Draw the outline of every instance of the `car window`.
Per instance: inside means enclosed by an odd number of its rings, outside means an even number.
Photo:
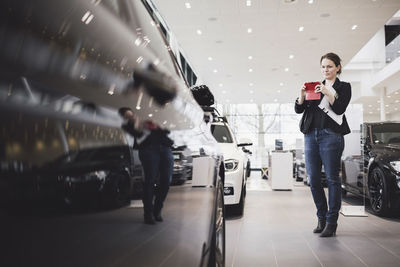
[[[223,125],[211,125],[211,131],[214,137],[218,143],[233,143],[233,139],[227,126]]]
[[[373,125],[372,128],[372,134],[373,142],[376,144],[391,144],[400,143],[400,123],[389,123],[387,124]]]

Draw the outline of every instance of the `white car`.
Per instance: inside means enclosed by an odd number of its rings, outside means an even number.
[[[225,206],[232,206],[234,214],[243,215],[244,204],[246,193],[246,184],[247,174],[246,170],[248,158],[241,148],[253,144],[249,142],[238,144],[225,118],[219,117],[217,120],[211,123],[211,131],[218,144],[221,151],[224,157],[225,174],[224,187],[224,198]]]

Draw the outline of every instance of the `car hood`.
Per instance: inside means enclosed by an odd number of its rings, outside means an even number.
[[[240,160],[243,158],[243,154],[239,151],[236,144],[234,143],[218,143],[218,146],[223,154],[225,160],[230,159],[235,159]]]
[[[399,160],[400,158],[400,144],[389,144],[387,145],[378,145],[372,150],[381,158],[382,158],[390,160]]]

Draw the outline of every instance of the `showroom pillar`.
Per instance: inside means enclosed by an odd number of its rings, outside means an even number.
[[[381,87],[380,94],[380,119],[381,121],[385,121],[386,119],[385,104],[386,88],[387,87],[383,87],[382,89]]]

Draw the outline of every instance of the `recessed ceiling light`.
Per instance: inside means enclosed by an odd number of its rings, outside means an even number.
[[[368,107],[372,107],[372,105],[368,105]]]
[[[251,60],[254,58],[252,56],[248,56],[248,59]]]
[[[301,32],[304,31],[304,26],[300,26],[298,30]]]
[[[213,72],[216,73],[219,71],[216,69],[214,69]]]
[[[284,71],[287,72],[289,71],[289,68],[285,68]]]
[[[380,100],[377,100],[377,103],[380,103]]]
[[[152,117],[154,115],[150,113],[150,114],[147,115],[150,117]]]
[[[389,96],[388,94],[387,98],[391,98],[390,94]]]
[[[247,0],[246,2],[246,6],[251,6],[252,4],[251,0]]]
[[[274,102],[277,102],[279,100],[275,99],[274,98]]]
[[[281,86],[283,86],[285,84],[281,82],[280,85]]]
[[[281,91],[282,90],[277,90],[277,93],[280,93]]]
[[[223,85],[224,84],[220,83],[219,86],[222,87]]]
[[[396,100],[395,103],[399,103],[399,100]]]
[[[310,4],[313,4],[314,1],[312,0],[308,0],[309,5]]]
[[[253,68],[252,70],[251,68],[247,71],[252,72],[253,72]]]
[[[369,114],[373,114],[372,110],[371,112],[370,110]]]
[[[248,28],[247,31],[248,33],[252,33],[252,28]]]
[[[253,101],[253,99],[250,99],[251,104]]]
[[[395,93],[396,95],[400,93],[396,91]]]
[[[380,108],[375,109],[378,111],[380,111]]]
[[[203,32],[199,29],[196,31],[198,35],[201,35],[202,33]]]
[[[389,107],[389,105],[387,104],[384,106]]]
[[[394,108],[395,111],[399,110],[397,109],[399,108]]]
[[[291,54],[290,56],[289,54],[289,59],[293,59],[294,57],[295,56]]]
[[[351,29],[353,30],[357,29],[358,25],[353,25]]]
[[[253,83],[249,83],[249,86],[253,86]]]
[[[186,8],[189,9],[191,8],[191,4],[188,2],[186,2],[185,5]]]
[[[225,94],[226,94],[226,90],[223,90],[222,93]]]
[[[250,90],[249,93],[252,94],[255,92],[252,90]]]
[[[229,103],[231,101],[229,99],[225,99],[227,100],[225,101]]]
[[[214,59],[212,57],[208,57],[208,60],[211,61]]]

